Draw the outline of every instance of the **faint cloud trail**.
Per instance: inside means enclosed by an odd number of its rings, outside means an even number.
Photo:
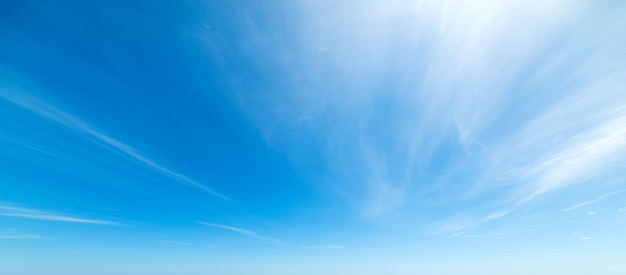
[[[211,227],[223,229],[235,232],[242,235],[248,236],[263,242],[292,247],[306,249],[329,249],[340,250],[346,247],[339,245],[295,245],[289,244],[281,240],[261,235],[254,231],[246,229],[234,227],[226,225],[199,221],[195,221],[197,223]]]
[[[596,202],[596,200],[589,200],[584,202],[578,203],[562,210],[564,212],[566,212],[574,210],[579,208]]]
[[[24,233],[20,231],[11,229],[1,228],[0,229],[0,239],[24,240],[45,240],[50,239],[50,238],[43,236],[34,234]]]
[[[516,202],[516,205],[523,204],[548,191],[566,186],[574,179],[585,176],[593,171],[593,168],[600,167],[610,161],[626,148],[626,115],[624,115],[610,120],[596,129],[584,134],[580,141],[572,143],[558,152],[538,161],[535,166],[531,168],[529,172],[534,174],[536,170],[541,174],[539,182],[535,186],[534,191]]]
[[[48,221],[60,222],[73,223],[92,224],[107,225],[122,225],[118,222],[109,221],[105,220],[91,219],[82,218],[49,212],[41,210],[0,204],[0,216],[21,218],[26,219]]]
[[[79,133],[89,136],[101,145],[130,158],[175,181],[189,187],[202,190],[227,201],[232,201],[231,199],[196,181],[184,175],[171,170],[140,153],[134,148],[107,135],[99,131],[87,123],[74,116],[63,111],[47,103],[35,98],[2,91],[0,97],[23,108],[33,112],[42,117],[52,121]]]
[[[219,224],[204,222],[198,221],[197,223],[208,226],[218,228],[229,230],[241,234],[260,240],[273,242],[283,244],[285,243],[281,241],[280,240],[264,236],[261,235],[253,231],[245,229],[230,226]]]
[[[575,204],[562,210],[564,212],[566,212],[574,210],[587,205],[592,204],[606,198],[623,192],[626,191],[626,189],[623,189],[619,190],[606,193],[595,198],[594,199]]]

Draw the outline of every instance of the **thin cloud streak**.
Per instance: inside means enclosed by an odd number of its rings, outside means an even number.
[[[562,210],[564,212],[566,212],[574,210],[579,208],[596,202],[596,200],[589,200],[584,202],[578,203]]]
[[[229,198],[198,182],[184,175],[171,170],[159,164],[151,159],[140,153],[134,148],[107,135],[97,130],[92,126],[76,117],[61,110],[47,103],[35,98],[3,92],[0,97],[21,107],[35,113],[40,116],[59,124],[74,131],[91,137],[98,143],[115,152],[120,153],[173,180],[186,186],[202,190],[222,199],[231,201]]]
[[[121,223],[112,221],[93,219],[88,219],[54,213],[49,212],[41,210],[29,208],[18,207],[7,205],[0,205],[0,216],[11,217],[26,219],[46,221],[62,222],[71,223],[91,224],[106,225],[121,225]]]
[[[245,229],[230,226],[219,224],[204,222],[198,221],[197,223],[208,226],[218,228],[229,230],[240,234],[260,240],[265,241],[273,242],[282,244],[283,242],[279,240],[261,235],[253,231]]]
[[[512,211],[510,210],[502,210],[504,211],[499,211],[490,215],[489,215],[483,219],[483,222],[486,222],[499,219],[507,215]]]
[[[605,60],[616,53],[617,47],[579,57],[583,49],[598,47],[602,44],[589,30],[603,29],[606,36],[622,33],[616,27],[607,28],[608,21],[591,20],[582,31],[573,24],[588,15],[584,5],[569,5],[566,0],[534,5],[493,1],[487,4],[465,3],[422,3],[413,7],[400,1],[394,4],[363,3],[344,8],[317,3],[302,9],[304,45],[313,45],[302,50],[308,54],[300,62],[311,65],[311,75],[290,75],[290,68],[283,68],[286,77],[324,85],[298,86],[284,94],[269,94],[260,102],[245,91],[239,98],[245,110],[270,143],[276,145],[292,136],[315,135],[321,140],[318,150],[330,176],[323,180],[354,206],[361,215],[384,222],[410,214],[408,209],[436,207],[448,203],[456,203],[463,207],[478,196],[486,196],[479,207],[472,203],[467,215],[475,224],[503,217],[489,213],[499,209],[514,209],[552,191],[561,190],[598,174],[597,168],[610,165],[626,146],[626,114],[623,107],[623,72],[611,69],[605,74],[595,73],[617,65]],[[560,43],[563,33],[571,33],[571,43]],[[459,176],[447,180],[439,171]],[[550,91],[549,97],[536,96],[538,91]],[[431,205],[428,200],[437,196],[441,199]],[[388,30],[402,29],[401,35]],[[523,18],[537,18],[531,23]]]
[[[87,219],[56,215],[44,214],[18,214],[4,213],[0,213],[1,216],[12,217],[16,217],[20,218],[38,220],[51,221],[55,221],[73,223],[101,224],[108,225],[112,225],[117,223],[107,221]]]
[[[27,234],[17,234],[13,233],[11,234],[4,233],[0,233],[0,239],[5,239],[24,240],[42,240],[49,239],[49,238],[37,235]]]
[[[601,167],[610,161],[615,157],[619,156],[626,146],[626,116],[615,118],[589,133],[584,135],[589,137],[588,138],[570,145],[560,152],[546,159],[540,160],[536,166],[531,168],[531,170],[539,170],[542,174],[541,179],[536,185],[535,189],[532,193],[515,203],[521,204],[531,200],[540,195],[548,191],[566,186],[575,179],[586,176],[596,167]]]
[[[17,230],[7,229],[0,229],[0,239],[4,239],[23,240],[43,240],[50,239],[50,238],[43,236],[34,234],[24,233]]]
[[[604,199],[623,192],[626,191],[626,189],[623,189],[619,190],[606,193],[595,198],[594,199],[575,204],[562,210],[564,212],[566,212],[574,210],[587,205],[595,203]]]

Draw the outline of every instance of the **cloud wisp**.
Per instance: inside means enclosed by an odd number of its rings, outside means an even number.
[[[596,202],[596,200],[588,200],[590,201],[586,201],[579,203],[575,204],[562,210],[564,212],[566,212],[574,210],[585,206],[588,205],[592,204]]]
[[[234,232],[254,239],[261,242],[266,243],[276,244],[284,246],[294,247],[298,247],[304,249],[321,249],[340,250],[346,247],[339,245],[302,245],[298,246],[291,244],[286,243],[278,239],[265,236],[251,230],[229,226],[227,225],[197,221],[197,223],[208,226],[212,227],[226,230]]]
[[[540,179],[535,185],[531,193],[517,201],[516,204],[521,204],[531,200],[544,193],[551,190],[563,187],[579,178],[586,176],[596,168],[605,166],[617,157],[619,157],[626,147],[626,115],[614,118],[597,128],[588,133],[583,134],[580,141],[575,141],[560,152],[552,153],[546,158],[540,160],[532,167],[527,171],[532,174],[541,173]]]
[[[285,244],[282,241],[277,239],[268,237],[261,235],[254,231],[235,227],[219,224],[218,224],[199,221],[197,223],[208,226],[227,230],[256,239],[261,241],[279,244]]]
[[[622,189],[620,190],[614,191],[606,193],[595,198],[591,200],[586,201],[572,205],[562,210],[563,212],[567,212],[595,203],[604,199],[623,192],[626,191],[626,189]]]
[[[0,228],[0,239],[4,239],[23,240],[43,240],[50,239],[50,238],[43,236],[34,234],[26,233],[17,230],[2,228]]]
[[[0,97],[57,124],[72,130],[82,135],[86,135],[100,145],[111,151],[122,155],[141,164],[162,175],[186,186],[204,191],[222,199],[230,201],[229,198],[206,186],[192,179],[187,176],[171,170],[146,156],[134,148],[103,133],[84,121],[45,102],[39,99],[21,94],[8,92],[10,91],[0,91]]]
[[[615,68],[623,67],[615,57],[625,45],[618,27],[625,22],[623,18],[604,19],[586,12],[584,5],[571,5],[565,0],[533,5],[494,1],[487,3],[428,3],[414,4],[398,1],[393,3],[365,2],[343,7],[319,3],[303,7],[301,34],[305,43],[296,45],[303,54],[291,65],[310,69],[295,75],[289,63],[278,69],[281,77],[299,83],[286,92],[267,93],[260,97],[241,92],[239,98],[243,107],[270,144],[279,148],[284,140],[286,151],[301,145],[303,150],[313,149],[325,165],[321,181],[328,185],[361,216],[384,223],[394,219],[399,223],[405,223],[412,210],[420,208],[425,213],[444,205],[467,209],[468,224],[480,224],[496,220],[549,194],[555,194],[595,177],[614,172],[610,168],[623,157],[626,147],[626,98],[623,92],[625,72]],[[298,144],[300,136],[315,136],[317,148],[307,148],[311,143]],[[432,223],[437,223],[436,215],[423,214]],[[268,59],[281,58],[261,49]],[[301,158],[302,154],[295,153],[293,158]],[[537,18],[532,23],[524,18]],[[588,51],[601,47],[604,51]]]
[[[27,219],[45,221],[61,222],[70,223],[88,224],[103,225],[121,225],[121,223],[112,221],[96,219],[85,218],[79,217],[36,209],[31,208],[17,207],[16,206],[0,204],[0,216],[20,218],[23,219]]]

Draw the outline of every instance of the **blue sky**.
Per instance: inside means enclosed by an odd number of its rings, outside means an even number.
[[[187,1],[25,1],[0,2],[0,274],[622,274],[626,273],[626,117],[626,6],[621,1]]]

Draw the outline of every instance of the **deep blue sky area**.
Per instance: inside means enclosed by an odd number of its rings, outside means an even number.
[[[618,1],[335,1],[36,1],[0,1],[0,274],[13,274],[481,274],[625,274],[626,238],[626,73],[626,5]]]

